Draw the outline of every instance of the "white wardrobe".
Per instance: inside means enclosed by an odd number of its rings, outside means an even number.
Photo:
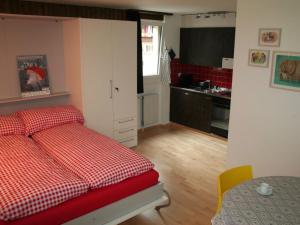
[[[72,104],[81,109],[85,117],[86,126],[96,131],[112,138],[128,147],[137,146],[137,81],[136,74],[137,68],[136,61],[136,23],[127,21],[102,20],[96,19],[76,19],[64,21],[64,48],[65,72],[67,88],[71,94],[70,100]]]

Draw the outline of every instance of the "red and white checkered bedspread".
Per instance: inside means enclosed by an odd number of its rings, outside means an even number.
[[[44,210],[57,205],[67,200],[77,196],[88,191],[88,184],[83,181],[70,171],[59,165],[42,150],[37,147],[32,140],[24,136],[18,135],[0,136],[0,220],[6,221],[18,219]]]
[[[99,134],[89,129],[78,123],[71,123],[45,130],[37,133],[33,135],[33,139],[55,159],[83,179],[89,183],[91,188],[98,188],[114,184],[126,179],[143,173],[153,169],[154,165],[148,160],[138,154],[107,137]]]

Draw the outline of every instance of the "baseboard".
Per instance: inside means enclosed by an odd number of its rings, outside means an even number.
[[[164,124],[160,123],[154,124],[148,126],[142,127],[141,126],[138,130],[138,132],[141,132],[145,130],[146,129],[151,129],[159,127],[163,127],[168,126],[172,124],[173,123],[169,122]]]

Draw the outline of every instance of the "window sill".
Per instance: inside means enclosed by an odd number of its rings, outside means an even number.
[[[160,81],[160,76],[158,75],[148,75],[150,76],[145,76],[143,77],[144,83],[156,83]]]
[[[143,75],[144,79],[146,77],[156,77],[160,75],[158,74],[154,74],[152,75]]]

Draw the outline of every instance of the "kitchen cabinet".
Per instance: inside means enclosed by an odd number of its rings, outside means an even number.
[[[222,58],[232,58],[234,57],[234,53],[235,35],[235,28],[223,28],[222,31]]]
[[[227,98],[214,97],[213,100],[213,108],[211,124],[211,132],[220,136],[227,138],[228,136],[229,120],[230,112],[230,108],[231,100]]]
[[[172,86],[171,90],[170,109],[170,120],[173,122],[197,129],[207,132],[210,132],[211,121],[212,109],[212,97],[199,93],[178,88]]]
[[[100,133],[110,137],[129,147],[137,145],[137,125],[136,66],[136,23],[127,21],[119,21],[91,19],[76,19],[64,21],[64,35],[65,71],[67,87],[71,93],[70,102],[81,110],[84,114],[86,126]]]
[[[231,27],[227,27],[223,28],[181,28],[180,37],[180,58],[183,64],[188,64],[199,65],[203,66],[222,67],[222,58],[233,58],[234,52],[235,28]]]

